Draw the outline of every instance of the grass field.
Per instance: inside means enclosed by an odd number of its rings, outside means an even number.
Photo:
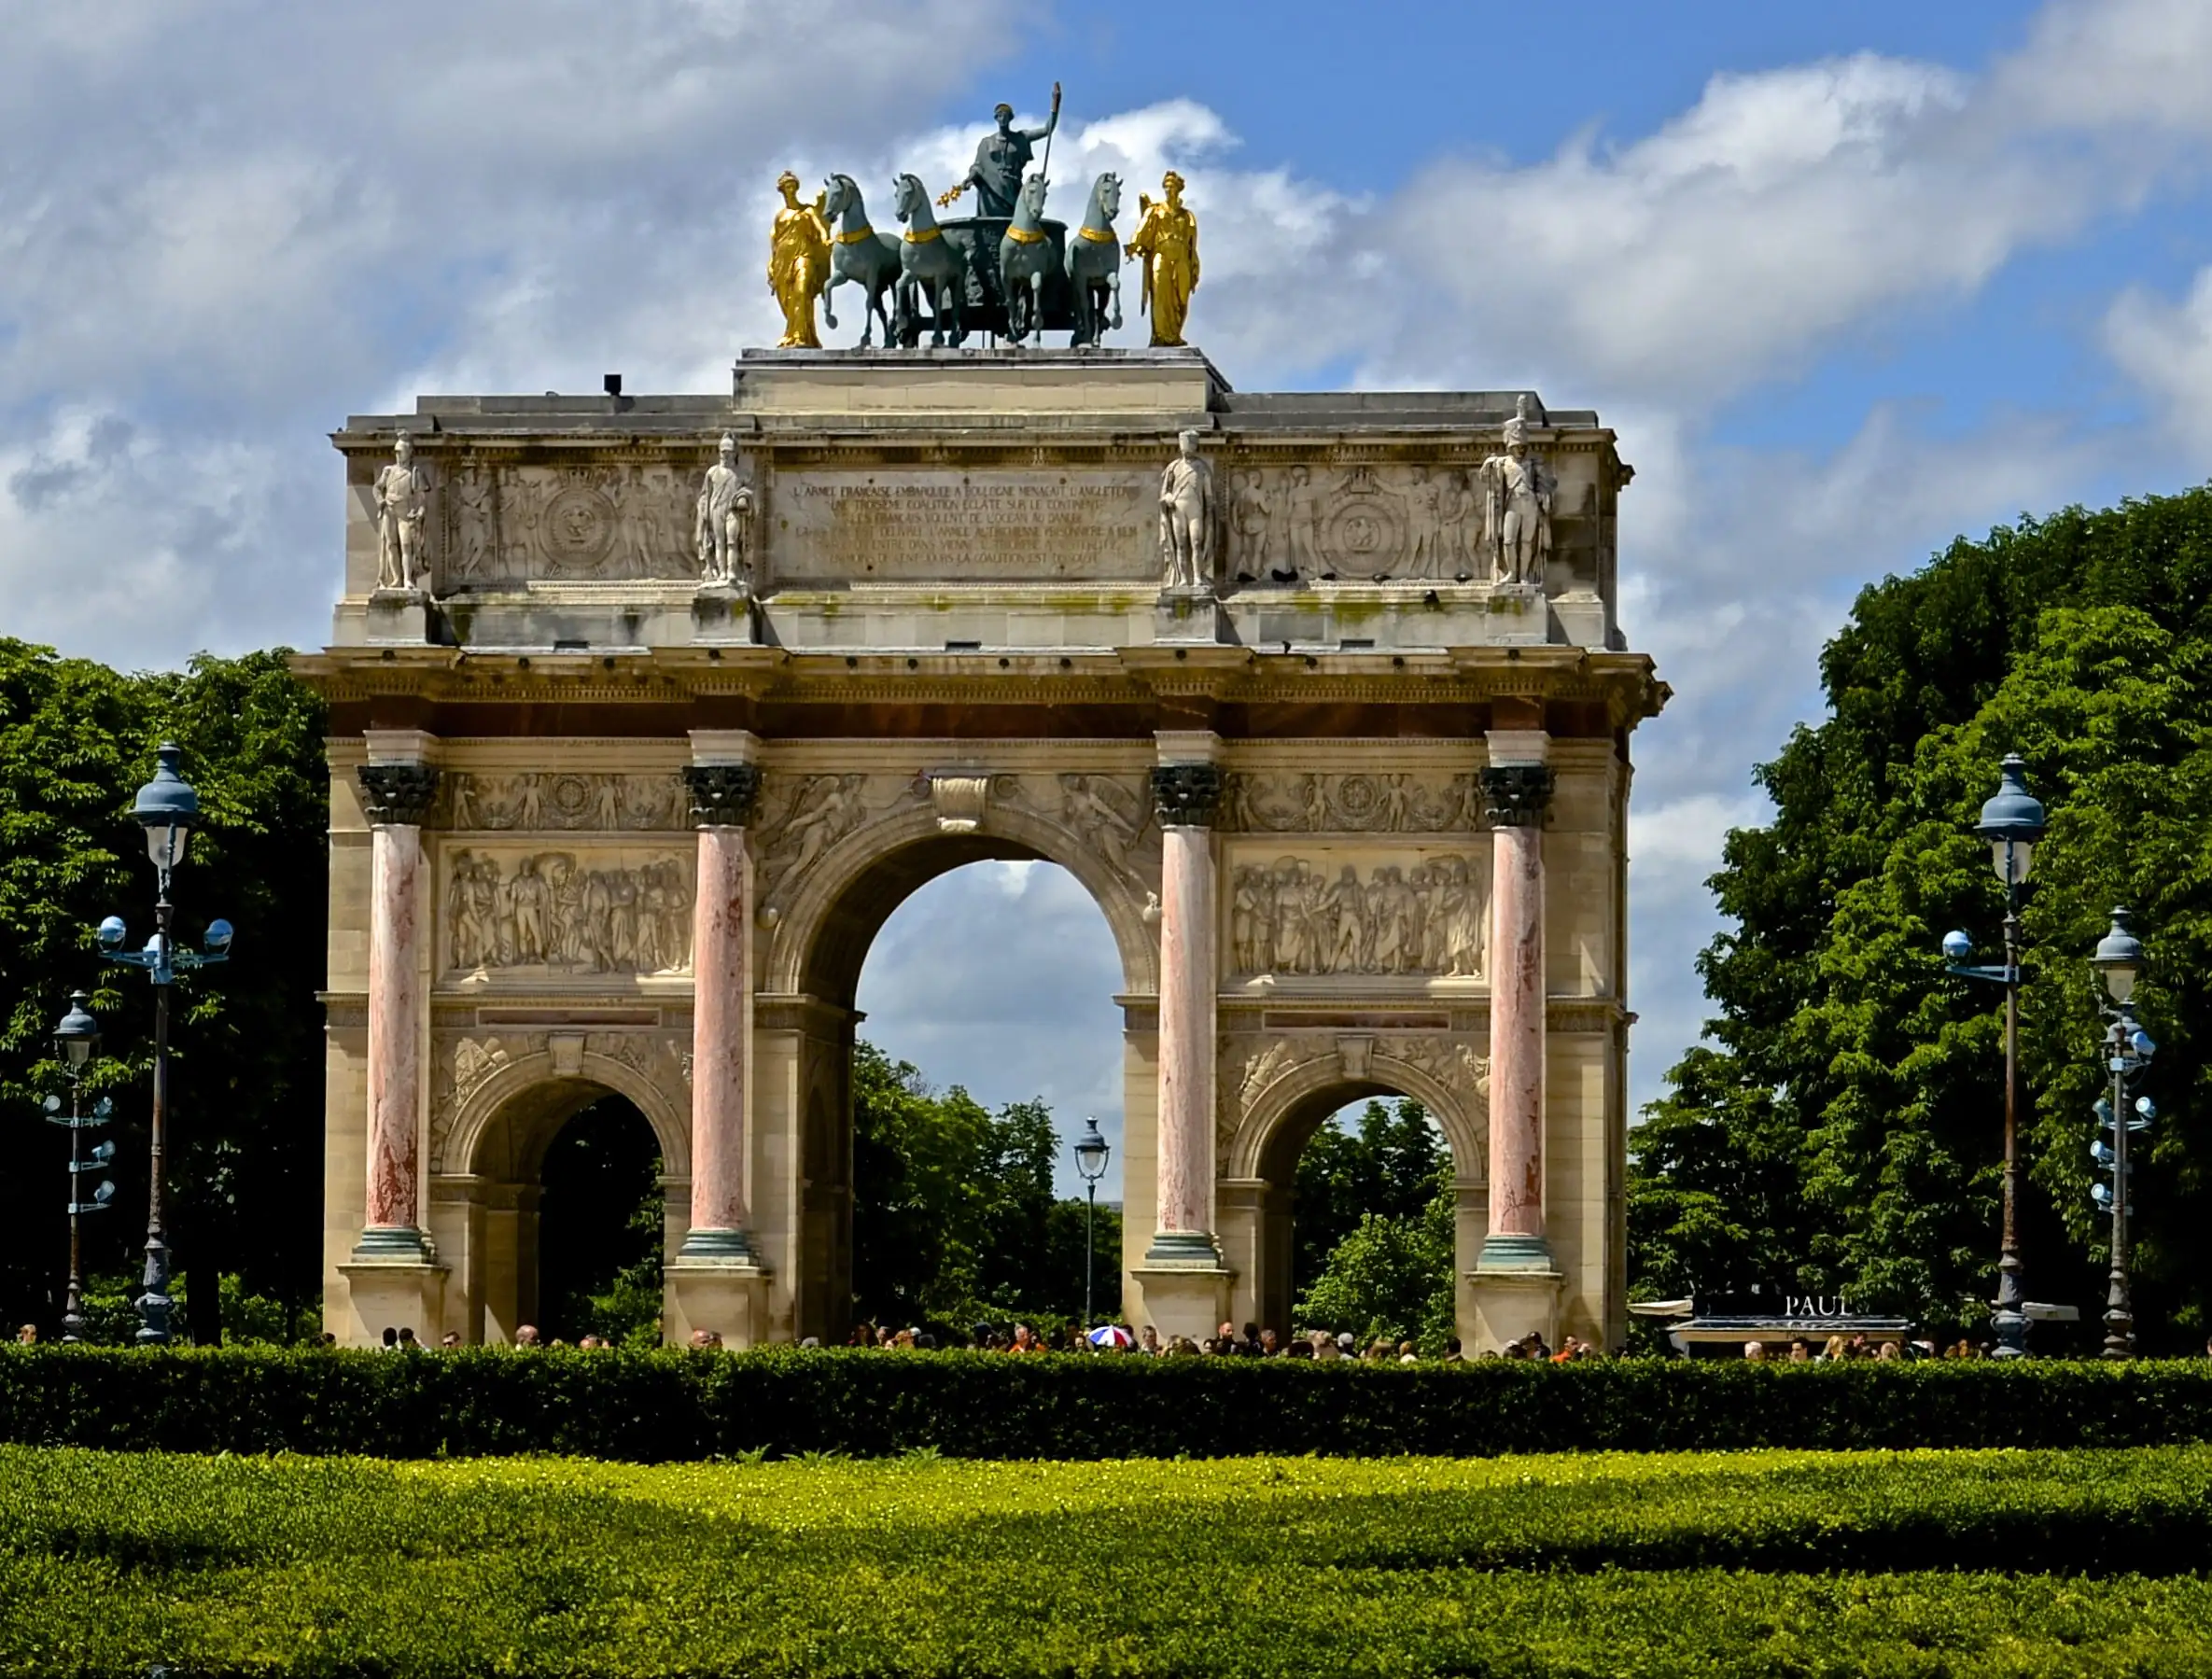
[[[2212,1448],[2119,1451],[1564,1456],[1474,1461],[1256,1459],[1205,1462],[992,1463],[926,1459],[635,1466],[552,1459],[427,1462],[194,1457],[0,1448],[0,1672],[141,1673],[159,1660],[188,1673],[1314,1674],[2205,1675],[2212,1658]]]

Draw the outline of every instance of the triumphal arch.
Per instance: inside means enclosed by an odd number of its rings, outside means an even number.
[[[1624,1313],[1625,828],[1631,731],[1668,693],[1617,627],[1617,498],[1631,474],[1597,417],[1519,392],[1251,395],[1236,391],[1197,349],[748,351],[726,395],[421,399],[413,413],[353,417],[334,437],[345,482],[345,579],[329,648],[298,663],[332,703],[326,1322],[353,1343],[398,1324],[497,1342],[535,1314],[539,1160],[563,1121],[608,1091],[629,1098],[656,1131],[666,1178],[665,1336],[711,1328],[732,1345],[846,1333],[849,1294],[854,988],[872,937],[903,897],[976,859],[1050,859],[1093,895],[1120,949],[1128,1317],[1201,1334],[1225,1317],[1289,1327],[1292,1168],[1324,1116],[1365,1093],[1416,1097],[1443,1127],[1458,1171],[1460,1323],[1471,1346],[1541,1329],[1618,1342]]]

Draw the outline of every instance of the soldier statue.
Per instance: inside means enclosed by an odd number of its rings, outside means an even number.
[[[727,433],[721,440],[718,463],[707,471],[695,506],[695,538],[703,581],[708,585],[733,588],[749,594],[751,580],[750,539],[756,505],[753,491],[736,468],[736,443]]]
[[[1161,554],[1165,586],[1171,591],[1203,589],[1211,580],[1213,533],[1216,523],[1215,492],[1211,466],[1199,455],[1199,433],[1184,429],[1179,437],[1179,454],[1164,470],[1159,495]]]
[[[1505,453],[1488,457],[1478,469],[1486,495],[1486,531],[1491,550],[1493,581],[1514,585],[1542,585],[1551,543],[1551,515],[1557,481],[1539,455],[1533,454],[1528,440],[1530,414],[1526,397],[1519,400],[1516,415],[1504,427]]]
[[[1014,128],[1015,110],[1002,102],[994,108],[996,131],[981,139],[969,173],[937,201],[942,205],[949,204],[972,185],[976,191],[979,216],[1010,219],[1015,214],[1019,190],[1032,156],[1032,142],[1047,139],[1056,131],[1060,106],[1060,87],[1055,83],[1048,123],[1039,128],[1028,130]]]
[[[394,443],[394,463],[379,469],[372,486],[378,530],[380,589],[415,592],[422,589],[425,572],[423,542],[427,508],[427,478],[423,469],[413,462],[413,447],[410,437],[402,432]]]

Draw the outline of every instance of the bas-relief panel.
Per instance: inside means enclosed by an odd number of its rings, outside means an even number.
[[[438,951],[445,983],[479,978],[538,980],[573,976],[675,974],[690,972],[695,859],[689,852],[518,850],[457,847],[444,855]]]
[[[1087,470],[1046,466],[1029,470],[946,469],[850,471],[804,470],[777,476],[772,488],[771,567],[778,581],[1044,581],[1059,580],[1155,581],[1155,491],[1151,473],[1141,470]]]
[[[508,1031],[497,1034],[440,1031],[432,1035],[428,1168],[435,1173],[468,1169],[468,1162],[448,1160],[448,1148],[457,1116],[480,1089],[512,1065],[547,1053],[553,1034],[549,1031]],[[688,1042],[670,1034],[644,1031],[594,1031],[583,1034],[582,1052],[615,1060],[652,1084],[688,1090],[692,1073],[692,1053]]]
[[[1401,860],[1360,860],[1323,852],[1234,862],[1227,880],[1228,957],[1234,976],[1422,976],[1474,980],[1484,972],[1487,935],[1487,868],[1482,860],[1460,854],[1409,854]]]
[[[693,515],[702,462],[601,463],[569,467],[503,466],[464,461],[449,473],[445,500],[450,527],[441,581],[442,590],[511,584],[532,579],[555,581],[696,580],[698,569]]]
[[[1248,833],[1431,833],[1472,831],[1481,825],[1481,804],[1474,775],[1433,776],[1407,773],[1337,775],[1304,773],[1235,772],[1226,778],[1223,828]]]
[[[647,774],[487,773],[460,770],[441,777],[444,826],[459,831],[581,832],[666,831],[691,828],[689,795],[675,773]]]
[[[1301,462],[1281,467],[1229,466],[1224,501],[1227,538],[1223,580],[1241,582],[1445,581],[1491,580],[1497,565],[1479,468],[1473,465],[1375,463],[1342,467]],[[1552,587],[1593,588],[1597,583],[1600,501],[1593,457],[1569,456],[1561,462],[1561,479],[1550,517]]]

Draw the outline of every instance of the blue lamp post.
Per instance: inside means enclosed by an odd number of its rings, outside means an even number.
[[[2095,1107],[2101,1128],[2110,1133],[2110,1144],[2093,1139],[2092,1158],[2110,1171],[2110,1184],[2093,1184],[2092,1196],[2111,1216],[2110,1266],[2103,1356],[2110,1360],[2133,1357],[2134,1340],[2128,1265],[2129,1157],[2131,1135],[2149,1129],[2157,1113],[2148,1095],[2128,1101],[2128,1088],[2148,1068],[2157,1046],[2134,1020],[2130,1001],[2135,982],[2145,964],[2144,947],[2130,928],[2129,911],[2115,907],[2110,929],[2091,958],[2109,998],[2105,1050],[2110,1091]]]
[[[2028,876],[2035,846],[2046,832],[2044,808],[2025,789],[2023,761],[2015,753],[2002,761],[1999,791],[1983,805],[1974,833],[1991,846],[1993,864],[2008,896],[2003,928],[2004,961],[2000,967],[1965,965],[1973,946],[1965,932],[1952,931],[1942,940],[1947,972],[2004,986],[2006,1061],[2002,1222],[1998,1293],[1992,1322],[1999,1360],[2025,1356],[2029,1323],[2025,1313],[2017,1224],[2020,1177],[2018,1145],[2018,1054],[2022,932],[2021,890]]]
[[[155,988],[155,1032],[149,1140],[148,1220],[139,1310],[143,1321],[135,1337],[140,1345],[160,1346],[170,1341],[171,1276],[165,1233],[164,1206],[170,989],[177,973],[226,961],[233,932],[227,920],[216,919],[207,927],[203,954],[178,949],[173,941],[172,870],[181,861],[199,816],[198,794],[179,773],[181,748],[166,742],[158,750],[157,774],[138,791],[133,813],[144,831],[149,857],[157,871],[156,930],[141,951],[121,950],[126,930],[121,918],[110,916],[99,926],[98,938],[107,959],[146,969]]]
[[[89,1116],[81,1109],[80,1085],[85,1068],[102,1037],[95,1018],[89,1013],[85,992],[73,992],[70,1007],[54,1029],[53,1036],[70,1089],[69,1112],[63,1116],[59,1098],[49,1096],[44,1105],[48,1122],[67,1127],[71,1135],[69,1217],[69,1268],[62,1323],[63,1342],[80,1342],[85,1325],[82,1309],[81,1216],[108,1209],[114,1194],[113,1182],[102,1181],[87,1199],[81,1186],[85,1172],[104,1169],[115,1154],[113,1142],[104,1142],[88,1152],[83,1148],[83,1131],[107,1124],[113,1109],[108,1098],[101,1098]]]
[[[1097,1187],[1106,1168],[1111,1151],[1110,1145],[1103,1137],[1095,1117],[1086,1116],[1085,1134],[1073,1146],[1077,1169],[1086,1187],[1086,1232],[1084,1323],[1086,1334],[1093,1322],[1093,1234]]]

